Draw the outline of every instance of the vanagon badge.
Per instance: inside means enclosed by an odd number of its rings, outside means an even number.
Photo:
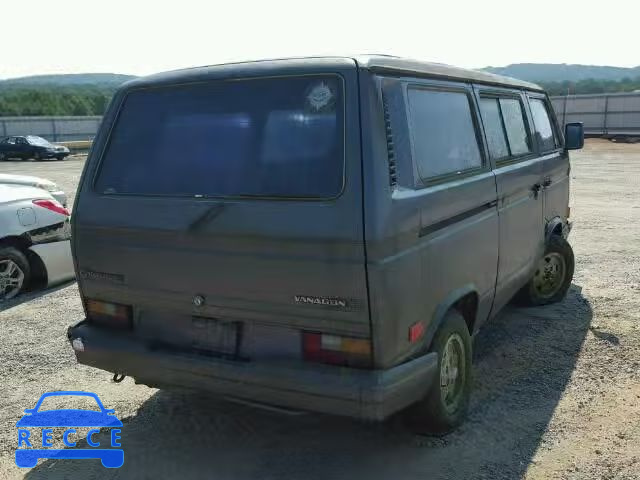
[[[296,304],[306,304],[315,305],[336,307],[345,308],[347,307],[347,300],[345,299],[333,297],[323,297],[300,295],[295,295],[294,300]]]

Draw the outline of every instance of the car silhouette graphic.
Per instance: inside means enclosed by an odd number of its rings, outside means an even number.
[[[32,427],[40,428],[59,427],[82,427],[111,428],[122,427],[122,423],[115,415],[115,410],[105,408],[98,396],[94,393],[79,391],[60,391],[58,392],[49,392],[42,395],[33,409],[24,409],[25,414],[16,424],[17,428]],[[74,459],[100,459],[103,466],[110,468],[119,468],[124,462],[124,450],[114,448],[74,448],[60,449],[44,448],[40,449],[32,448],[17,448],[15,455],[15,459],[17,467],[35,467],[39,458]],[[38,411],[46,397],[66,396],[89,397],[94,399],[100,410],[72,409],[62,409]],[[88,443],[92,444],[89,434],[87,438]]]

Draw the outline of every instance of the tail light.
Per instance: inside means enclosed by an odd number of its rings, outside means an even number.
[[[132,309],[130,306],[90,299],[86,299],[85,303],[87,316],[88,321],[94,324],[100,325],[112,328],[123,329],[132,329]]]
[[[38,206],[49,210],[65,216],[70,216],[70,212],[64,207],[56,201],[44,199],[34,200],[32,203]]]
[[[304,360],[307,361],[355,367],[367,367],[371,365],[371,356],[372,352],[370,339],[357,338],[340,336],[309,332],[303,332],[303,350]]]

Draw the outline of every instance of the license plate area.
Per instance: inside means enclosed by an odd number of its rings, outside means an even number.
[[[239,322],[224,321],[212,318],[191,316],[192,342],[191,349],[205,353],[210,353],[223,355],[236,356],[239,350],[240,330],[240,326]]]
[[[186,353],[190,352],[214,356],[237,357],[240,351],[240,346],[242,326],[240,322],[208,317],[185,315],[174,315],[161,312],[144,312],[135,327],[136,335],[153,348],[167,349]]]

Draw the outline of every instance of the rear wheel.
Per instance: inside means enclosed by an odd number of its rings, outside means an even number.
[[[471,384],[472,350],[471,337],[464,318],[455,310],[451,310],[447,314],[443,323],[436,334],[429,352],[438,352],[438,361],[437,376],[430,390],[422,400],[405,410],[405,418],[409,427],[417,432],[430,434],[441,435],[448,433],[462,423],[467,411],[470,396]]]
[[[526,306],[538,306],[558,302],[564,298],[571,284],[574,272],[574,253],[569,243],[561,236],[553,235],[546,246],[544,255],[540,260],[533,276],[530,280],[518,293],[516,297],[517,302]]]
[[[19,294],[28,283],[30,278],[30,266],[27,259],[23,253],[14,247],[0,247],[0,301],[8,300]]]

